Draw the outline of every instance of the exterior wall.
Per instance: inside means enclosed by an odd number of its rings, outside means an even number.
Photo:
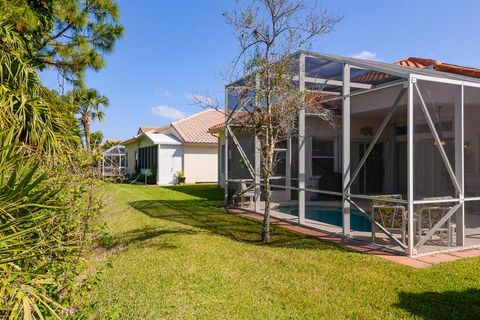
[[[164,185],[169,185],[177,183],[177,178],[176,173],[179,171],[184,171],[184,147],[181,145],[171,145],[163,144],[158,146],[157,184]]]
[[[480,127],[478,124],[480,117],[480,89],[477,90],[478,97],[472,97],[473,90],[469,91],[466,95],[469,105],[466,101],[465,110],[465,175],[466,195],[471,197],[474,196],[480,196]],[[478,103],[472,103],[473,98],[477,99]]]
[[[335,172],[341,173],[342,169],[341,156],[342,149],[341,132],[341,127],[339,126],[334,127],[329,123],[315,117],[306,117],[306,127],[305,131],[306,137],[306,152],[305,159],[306,187],[314,189],[317,187],[318,177],[314,177],[312,171],[312,137],[322,138],[335,141],[334,151],[335,155]],[[364,117],[360,118],[356,118],[352,123],[351,132],[351,142],[360,141],[370,142],[372,138],[363,136],[360,132],[363,126],[369,126],[373,127],[373,132],[376,132],[383,118]],[[388,137],[388,129],[385,129],[379,141],[386,140]],[[298,156],[293,153],[293,157]]]
[[[334,151],[335,157],[335,172],[341,172],[341,130],[340,126],[335,127],[323,120],[311,116],[306,118],[305,125],[305,163],[306,187],[308,188],[317,189],[317,178],[313,178],[312,167],[312,137],[319,137],[335,141]],[[298,157],[298,154],[292,154],[292,157]]]
[[[135,152],[139,153],[137,149],[154,145],[152,141],[143,135],[142,137],[141,137],[135,141],[125,145],[125,150],[126,148],[128,167],[127,165],[126,172],[127,174],[131,174],[135,173]]]
[[[211,182],[218,182],[218,145],[184,145],[184,170],[186,178],[186,183]]]
[[[335,126],[315,116],[306,116],[305,163],[306,187],[312,189],[317,189],[320,177],[313,175],[312,168],[312,141],[313,137],[334,141],[334,160],[335,158],[334,172],[342,173],[342,147],[340,117]],[[376,132],[383,119],[383,114],[371,115],[366,113],[364,114],[357,114],[352,122],[351,133],[351,138],[352,142],[362,142],[369,143],[373,136],[366,136],[361,133],[361,129],[366,126],[370,126]],[[228,170],[230,179],[237,179],[252,180],[250,174],[241,161],[241,156],[231,138],[229,141],[229,153]],[[237,139],[250,159],[251,164],[254,164],[253,153],[254,151],[252,135],[244,132],[236,134]],[[219,186],[224,187],[224,176],[221,170],[221,146],[225,144],[225,139],[222,135],[219,139],[218,166]],[[385,154],[388,154],[390,146],[386,141],[388,141],[391,128],[387,126],[380,138],[380,142],[384,142]],[[290,194],[284,191],[274,191],[274,200],[281,201],[289,200]],[[298,166],[298,153],[293,149],[292,158],[292,167]],[[391,166],[389,156],[384,156],[384,168],[388,168]],[[385,174],[384,184],[386,187],[389,183],[387,174]],[[402,119],[397,119],[391,122],[398,122],[403,123]],[[307,193],[307,200],[311,194]],[[291,179],[296,180],[296,176]]]
[[[218,183],[219,187],[224,188],[225,182],[225,168],[226,170],[225,161],[225,153],[222,153],[222,149],[224,150],[223,152],[226,152],[225,143],[225,138],[223,134],[219,137],[218,142],[218,151],[217,149],[218,155]]]
[[[126,145],[125,144],[125,148],[127,156],[127,162],[126,173],[129,174],[133,174],[135,171],[135,151],[138,150],[137,145],[136,143],[131,143]]]

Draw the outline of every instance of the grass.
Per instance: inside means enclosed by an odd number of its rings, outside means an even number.
[[[109,184],[106,189],[112,201],[104,217],[116,245],[101,256],[98,251],[88,262],[90,274],[97,272],[95,283],[79,303],[89,319],[282,319],[293,318],[298,319],[478,319],[480,315],[480,258],[466,259],[418,270],[386,261],[380,258],[351,251],[275,227],[273,242],[268,245],[261,244],[259,237],[260,223],[225,213],[220,207],[223,193],[213,186],[207,185],[173,187],[165,188]]]

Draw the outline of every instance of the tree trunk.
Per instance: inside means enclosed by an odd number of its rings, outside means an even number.
[[[269,179],[264,179],[265,199],[265,205],[263,221],[262,230],[261,237],[262,235],[262,242],[267,243],[269,243],[271,239],[270,234],[270,211],[271,195],[271,191]]]
[[[264,162],[263,175],[264,183],[265,203],[264,216],[262,230],[262,242],[267,243],[271,241],[270,228],[270,217],[271,209],[270,209],[272,193],[270,183],[270,179],[272,174],[274,151],[274,142],[272,139],[271,134],[267,134],[266,140],[266,144],[263,149],[264,157]],[[269,131],[268,129],[267,132],[271,132],[271,127]]]
[[[82,121],[82,125],[84,130],[85,140],[85,147],[88,152],[90,152],[91,141],[90,140],[90,123],[89,119],[83,118]]]

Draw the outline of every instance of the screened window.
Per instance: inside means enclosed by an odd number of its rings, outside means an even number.
[[[284,150],[275,150],[274,162],[273,175],[276,177],[285,177],[286,175],[286,151]]]
[[[142,169],[152,169],[157,166],[157,147],[156,145],[154,146],[147,147],[138,149],[138,156],[139,168]]]
[[[312,174],[315,176],[321,176],[325,174],[334,172],[335,162],[335,145],[333,140],[324,140],[313,137],[312,140]]]
[[[273,176],[276,177],[285,177],[286,175],[286,150],[287,144],[286,140],[281,142],[277,143],[275,148],[274,151],[274,159]]]

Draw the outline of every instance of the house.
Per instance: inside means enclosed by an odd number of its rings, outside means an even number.
[[[299,67],[292,80],[307,91],[305,110],[299,113],[297,133],[276,147],[275,153],[278,160],[271,183],[273,192],[273,216],[366,242],[409,256],[425,255],[441,251],[452,251],[468,247],[480,247],[480,127],[476,123],[480,117],[480,69],[449,64],[430,59],[410,58],[391,64],[387,63],[313,52],[300,51],[294,55]],[[225,190],[227,204],[261,213],[264,205],[260,178],[257,173],[260,169],[259,152],[252,133],[237,129],[242,115],[233,89],[241,79],[226,86],[226,112],[230,113],[229,122],[211,126],[209,131],[219,137],[219,156],[218,169],[219,183]],[[331,123],[318,118],[318,110],[329,109],[334,115]],[[246,186],[255,195],[250,199],[242,195]]]
[[[136,136],[121,143],[125,146],[127,160],[126,173],[132,175],[148,169],[154,177],[154,181],[158,184],[173,184],[177,182],[177,171],[183,171],[186,177],[186,183],[216,182],[218,178],[217,174],[218,144],[217,138],[208,132],[208,128],[224,120],[224,114],[215,110],[206,110],[160,127],[154,127],[140,126]]]

